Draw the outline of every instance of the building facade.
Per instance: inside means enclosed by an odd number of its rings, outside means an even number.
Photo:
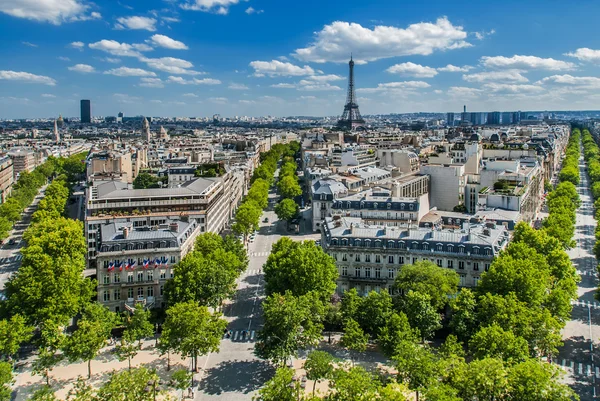
[[[81,123],[91,123],[91,101],[89,100],[81,100],[80,104],[80,108],[81,114],[80,112]]]
[[[4,203],[11,192],[14,181],[13,162],[10,157],[4,157],[0,159],[0,203]]]

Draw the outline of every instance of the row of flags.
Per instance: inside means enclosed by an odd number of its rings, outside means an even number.
[[[108,263],[108,271],[111,272],[118,268],[119,271],[128,270],[134,270],[137,264],[135,259],[127,259],[126,261],[122,261],[116,260]],[[144,259],[141,266],[145,269],[149,269],[152,265],[154,269],[161,267],[168,267],[168,257],[164,257],[156,258]]]

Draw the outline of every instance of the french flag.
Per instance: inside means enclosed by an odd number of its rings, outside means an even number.
[[[129,261],[126,261],[125,264],[125,270],[128,270],[130,267]]]
[[[149,265],[149,261],[148,259],[144,259],[143,264],[143,268],[146,269],[147,269]]]
[[[108,265],[108,271],[113,271],[114,269],[114,263],[111,261]]]
[[[118,265],[119,271],[123,271],[123,263],[121,261],[117,261],[116,264],[117,267]]]
[[[133,269],[135,268],[136,262],[134,259],[130,264],[130,268]]]
[[[168,265],[168,257],[162,257],[162,263],[166,268]]]

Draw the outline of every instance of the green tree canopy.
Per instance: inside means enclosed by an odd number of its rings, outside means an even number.
[[[438,310],[444,307],[448,302],[450,296],[456,294],[460,280],[458,274],[453,270],[442,268],[428,261],[425,261],[403,266],[400,270],[394,284],[396,288],[404,294],[408,294],[411,290],[419,293],[426,294],[430,297],[433,307]]]

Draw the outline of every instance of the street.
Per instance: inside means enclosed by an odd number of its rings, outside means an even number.
[[[594,233],[596,224],[593,216],[594,212],[593,203],[589,187],[589,179],[582,156],[579,163],[580,182],[577,188],[581,201],[581,205],[576,214],[576,222],[575,239],[577,243],[576,247],[568,251],[569,256],[580,275],[581,280],[578,286],[578,300],[574,302],[571,318],[563,330],[563,337],[564,345],[560,351],[558,357],[554,362],[561,366],[566,372],[566,380],[577,393],[582,401],[589,401],[594,400],[599,391],[600,375],[598,360],[598,340],[600,336],[600,316],[599,312],[600,304],[593,298],[598,285],[597,270],[597,262],[593,252],[595,241]]]
[[[0,293],[4,290],[5,284],[13,273],[20,267],[22,256],[20,252],[21,248],[25,245],[22,239],[23,232],[27,229],[31,220],[31,216],[37,209],[38,202],[43,198],[46,186],[43,186],[38,194],[34,199],[31,205],[25,209],[22,215],[22,219],[14,225],[13,229],[0,247]]]
[[[264,285],[262,268],[270,253],[272,245],[283,236],[288,236],[295,240],[320,239],[320,234],[302,230],[299,234],[287,231],[286,222],[278,220],[274,210],[275,201],[279,199],[273,188],[269,194],[269,206],[260,219],[260,227],[254,240],[248,244],[249,266],[238,280],[237,292],[231,301],[225,305],[223,312],[225,319],[229,322],[228,327],[232,334],[229,338],[224,337],[221,343],[220,352],[201,358],[197,365],[203,369],[197,376],[200,381],[200,389],[196,394],[195,400],[223,400],[227,401],[250,400],[255,393],[273,374],[274,370],[271,364],[254,356],[254,345],[256,341],[256,333],[261,329],[261,303],[264,297]],[[302,212],[304,219],[310,219],[310,208]],[[303,224],[300,226],[310,228],[311,224]],[[247,334],[243,335],[244,330]]]

